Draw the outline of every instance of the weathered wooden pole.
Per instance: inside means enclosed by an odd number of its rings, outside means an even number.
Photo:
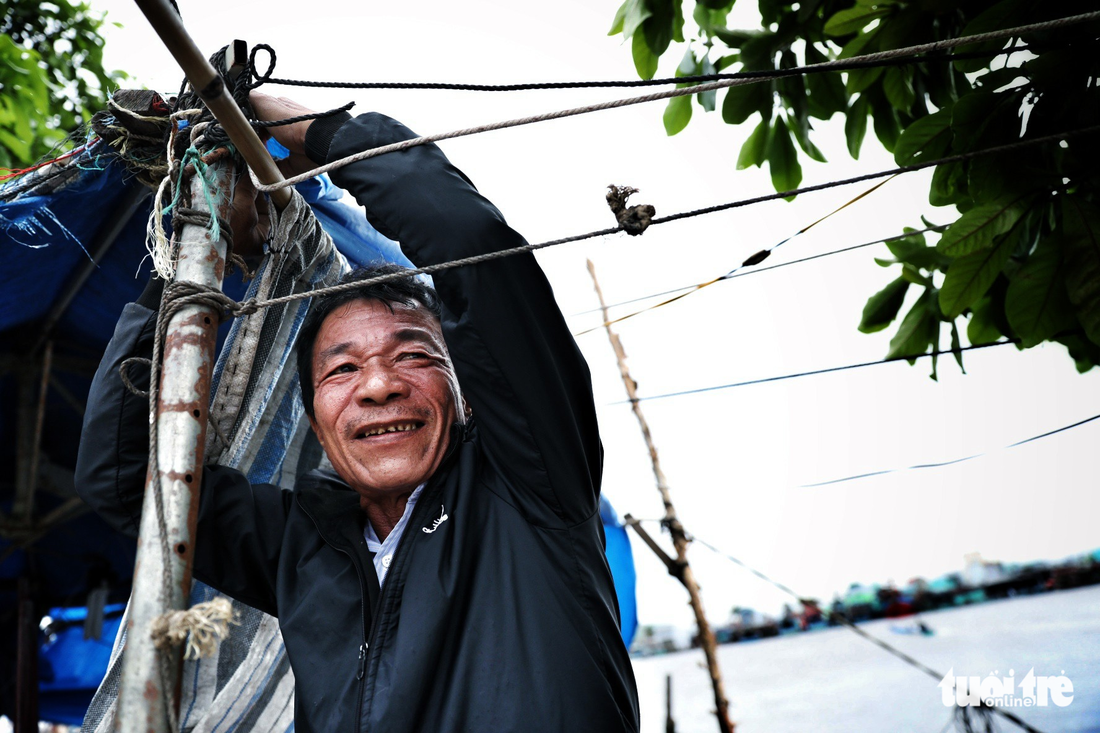
[[[687,559],[688,537],[678,518],[670,497],[668,485],[660,465],[657,449],[637,397],[636,383],[632,378],[626,365],[626,355],[619,338],[611,328],[608,312],[592,262],[588,259],[587,266],[599,300],[605,328],[612,346],[627,393],[648,449],[655,478],[665,509],[665,515],[662,522],[669,530],[676,553],[675,560],[668,557],[638,523],[628,516],[626,521],[658,555],[669,569],[670,574],[677,578],[687,589],[698,627],[700,641],[704,651],[712,684],[719,728],[722,733],[732,733],[734,726],[728,715],[728,704],[718,661],[715,636],[706,618],[699,588]]]

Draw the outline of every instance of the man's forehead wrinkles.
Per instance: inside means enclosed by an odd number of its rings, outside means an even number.
[[[430,330],[426,328],[416,327],[403,327],[394,332],[393,337],[396,340],[402,342],[418,342],[436,345],[436,335]]]
[[[318,359],[322,361],[347,352],[352,348],[351,342],[341,342],[325,348],[318,354]]]

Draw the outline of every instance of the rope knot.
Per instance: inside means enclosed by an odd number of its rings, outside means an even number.
[[[181,611],[170,611],[155,618],[152,624],[151,635],[156,648],[163,649],[173,646],[178,646],[186,640],[185,659],[194,659],[211,656],[216,650],[219,643],[229,635],[229,624],[239,624],[230,600],[223,598],[217,598],[210,601],[197,604],[189,609]]]
[[[618,186],[613,184],[608,186],[606,197],[609,207],[616,217],[620,227],[630,235],[635,236],[640,235],[646,230],[655,214],[655,208],[651,205],[646,204],[627,207],[626,202],[631,195],[638,192],[638,189],[628,186]]]

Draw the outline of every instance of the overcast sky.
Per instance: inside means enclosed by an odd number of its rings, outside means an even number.
[[[929,362],[893,364],[644,403],[681,521],[688,530],[800,592],[827,599],[853,581],[882,582],[961,569],[966,552],[1008,561],[1055,559],[1100,546],[1095,470],[1100,421],[1009,451],[1004,446],[1100,413],[1100,374],[1079,375],[1061,346],[1043,346],[1021,353],[1008,346],[967,354],[965,377],[949,357],[941,360],[939,383],[929,379]],[[235,38],[272,45],[279,55],[276,76],[303,80],[498,82],[636,78],[628,47],[607,34],[618,0],[564,0],[551,4],[424,0],[413,3],[335,2],[254,4],[179,0],[185,22],[207,55]],[[538,242],[614,226],[603,195],[610,182],[639,188],[632,203],[651,203],[663,215],[772,192],[766,172],[735,170],[736,156],[754,121],[735,129],[697,107],[691,125],[675,138],[664,135],[659,102],[445,142],[441,147],[530,242]],[[856,331],[865,299],[897,276],[872,261],[888,251],[880,246],[723,283],[618,326],[640,394],[645,396],[880,359],[894,330],[869,336]],[[752,253],[775,244],[869,187],[865,184],[658,226],[636,239],[620,235],[552,248],[538,255],[567,316],[598,305],[584,263],[591,257],[610,302],[711,279],[731,269]],[[270,86],[262,89],[324,110],[355,99],[358,111],[380,110],[427,134],[642,93],[629,90],[582,90],[493,94],[465,92],[309,90]],[[646,453],[605,335],[598,331],[577,338],[592,368],[606,454],[604,491],[620,513],[656,519],[663,512]],[[928,174],[901,177],[775,252],[768,265],[900,233],[903,226],[921,227],[920,216],[948,224],[956,214],[927,204]],[[89,0],[123,28],[108,31],[105,62],[132,75],[130,84],[172,93],[183,76],[131,2]],[[721,624],[734,604],[775,612],[788,598],[698,545],[690,553],[711,619]],[[685,594],[644,546],[635,542],[640,622],[692,624]],[[839,116],[814,134],[830,163],[803,162],[806,185],[894,167],[871,135],[858,162],[848,158]],[[813,489],[805,484],[980,453],[988,455],[953,467],[895,473]],[[743,1],[735,16],[743,27],[755,27],[755,3]],[[681,53],[669,53],[657,74],[671,77]],[[570,318],[577,331],[600,323],[593,314]]]

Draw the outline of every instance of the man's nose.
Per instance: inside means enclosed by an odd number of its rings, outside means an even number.
[[[357,387],[357,401],[368,403],[385,404],[392,400],[407,396],[409,392],[409,385],[400,375],[398,371],[390,366],[382,364],[373,363],[367,365],[361,370],[360,377]]]

